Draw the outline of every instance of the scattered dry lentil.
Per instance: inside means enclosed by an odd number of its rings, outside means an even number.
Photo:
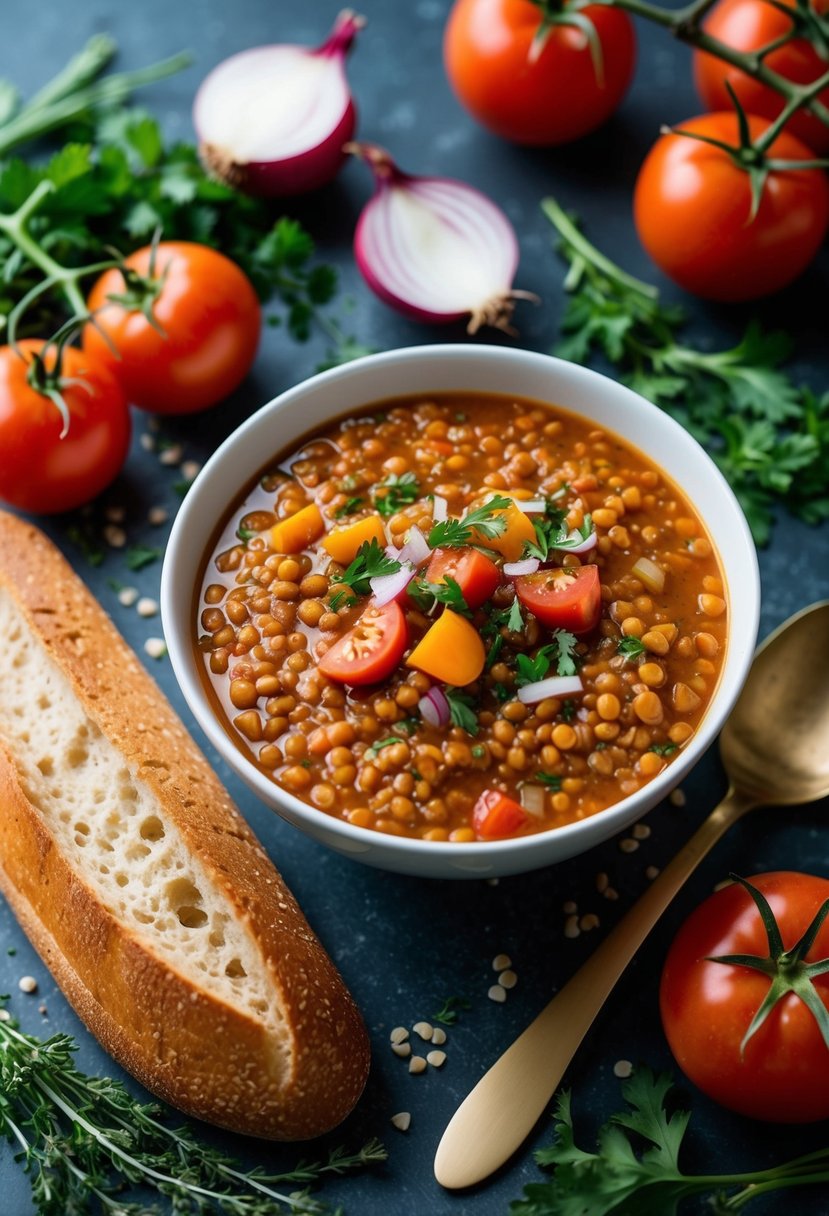
[[[510,968],[512,964],[511,959],[507,954],[502,953],[495,956],[492,961],[492,969],[496,971],[501,971]]]
[[[409,1073],[416,1075],[425,1071],[427,1067],[427,1062],[425,1058],[414,1054],[409,1061]]]
[[[433,1027],[427,1022],[421,1021],[414,1024],[413,1031],[423,1040],[428,1042],[432,1040],[433,1036]]]
[[[619,843],[620,850],[625,853],[632,853],[639,848],[639,842],[635,839],[631,837],[627,837],[622,839]]]
[[[499,975],[498,980],[499,985],[505,989],[510,990],[514,988],[518,981],[517,973],[510,969],[506,969]]]
[[[411,1122],[411,1114],[408,1112],[399,1112],[391,1117],[390,1121],[400,1132],[405,1132],[409,1129]]]
[[[633,1074],[633,1066],[631,1062],[627,1060],[621,1059],[615,1063],[613,1070],[615,1076],[621,1079],[627,1079]]]
[[[140,617],[149,618],[156,616],[159,610],[159,606],[157,602],[151,598],[147,597],[142,597],[137,601],[136,608],[137,613]]]
[[[117,596],[119,603],[125,607],[130,607],[134,605],[138,599],[139,593],[136,588],[127,586],[120,589]]]
[[[23,975],[18,982],[18,987],[20,991],[26,994],[33,994],[37,991],[38,987],[36,979],[29,975]]]
[[[440,1050],[433,1050],[428,1052],[426,1058],[428,1063],[435,1068],[441,1068],[446,1059],[446,1053]]]
[[[488,998],[497,1003],[503,1003],[506,999],[506,989],[499,984],[495,984],[488,989]]]

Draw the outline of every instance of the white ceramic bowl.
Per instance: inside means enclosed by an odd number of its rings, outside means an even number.
[[[189,490],[176,519],[165,556],[161,592],[163,624],[173,668],[189,706],[215,749],[265,804],[317,840],[360,861],[394,871],[432,877],[475,877],[518,873],[542,867],[580,853],[628,827],[667,795],[704,753],[721,728],[736,699],[752,659],[759,617],[759,577],[755,550],[745,519],[731,490],[705,451],[672,419],[632,391],[591,370],[540,354],[486,345],[443,345],[406,348],[368,357],[313,377],[278,396],[241,425],[211,457]],[[616,433],[646,454],[682,488],[704,522],[718,552],[726,579],[730,611],[729,640],[720,681],[700,728],[681,754],[644,788],[594,816],[553,831],[512,840],[461,844],[408,840],[353,826],[322,813],[277,786],[253,765],[232,742],[211,707],[201,681],[191,639],[194,591],[211,537],[220,518],[272,455],[291,447],[294,440],[353,410],[384,398],[453,390],[512,394],[557,404]]]

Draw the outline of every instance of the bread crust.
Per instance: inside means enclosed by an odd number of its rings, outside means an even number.
[[[11,752],[0,738],[0,887],[24,929],[80,1017],[116,1060],[155,1094],[195,1117],[240,1132],[273,1140],[311,1139],[337,1125],[352,1109],[364,1087],[369,1065],[368,1039],[362,1019],[338,972],[308,925],[298,905],[174,711],[104,611],[59,552],[35,526],[0,511],[0,586],[13,597],[33,634],[70,681],[79,705],[120,752],[133,774],[154,793],[209,878],[256,941],[291,1035],[287,1070],[269,1030],[247,1012],[200,988],[153,951],[150,933],[139,934],[118,919],[73,868],[23,787]]]

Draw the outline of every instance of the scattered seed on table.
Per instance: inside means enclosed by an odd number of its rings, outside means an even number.
[[[122,523],[125,518],[125,508],[121,506],[108,506],[105,511],[105,518],[112,523]]]
[[[405,1042],[409,1037],[409,1030],[402,1026],[399,1026],[392,1029],[390,1033],[390,1041],[394,1044],[399,1044]]]
[[[447,1040],[446,1032],[441,1027],[435,1027],[433,1030],[432,1039],[432,1043],[437,1046],[445,1044]]]
[[[193,481],[201,470],[201,464],[194,460],[190,460],[184,462],[181,466],[181,474],[186,481]]]
[[[608,886],[603,893],[604,898],[611,901],[616,901],[619,897],[618,891],[615,888]]]
[[[487,994],[490,999],[498,1003],[503,1003],[506,999],[506,991],[499,983],[490,987]]]
[[[392,1116],[390,1121],[399,1131],[404,1132],[408,1130],[411,1123],[411,1114],[408,1112],[401,1112]]]
[[[148,512],[148,521],[151,525],[156,526],[162,525],[168,520],[169,516],[167,509],[162,506],[153,506]]]
[[[571,915],[577,912],[578,906],[576,902],[572,900],[567,900],[562,907],[562,911],[567,915]]]
[[[174,466],[181,463],[183,455],[183,447],[177,443],[161,451],[159,458],[161,464],[167,466]]]
[[[659,867],[654,865],[650,865],[646,868],[645,873],[646,877],[650,880],[653,880],[659,875],[660,871]]]
[[[498,980],[499,985],[505,989],[510,990],[514,988],[518,981],[517,973],[510,969],[506,969],[499,975]]]
[[[137,589],[133,587],[122,587],[118,593],[118,600],[121,605],[125,607],[130,607],[134,605],[138,599],[139,593]]]
[[[103,535],[106,542],[111,548],[122,548],[126,545],[127,535],[125,531],[121,526],[114,524],[109,524],[103,530]]]
[[[627,837],[622,839],[619,843],[620,850],[625,853],[631,853],[635,851],[639,848],[639,842],[631,837]]]
[[[510,968],[512,964],[512,959],[506,954],[502,953],[495,956],[492,961],[492,969],[496,971],[501,971]]]
[[[580,934],[580,930],[578,921],[578,917],[576,914],[572,914],[566,920],[564,928],[564,936],[568,938],[577,938]]]
[[[42,1004],[38,1006],[38,1011],[42,1016],[46,1017],[48,1014],[48,1010],[46,1005],[42,1003]]]
[[[444,1063],[446,1059],[446,1053],[439,1050],[433,1050],[428,1052],[426,1058],[428,1063],[435,1068],[440,1068]]]
[[[669,796],[669,800],[674,807],[684,807],[686,804],[686,797],[681,787],[673,790]]]
[[[163,638],[151,637],[144,642],[144,650],[147,655],[154,659],[160,659],[166,655],[167,651],[166,643]]]
[[[139,442],[142,449],[148,452],[154,450],[155,444],[154,437],[148,433],[141,434]]]
[[[158,614],[159,606],[156,601],[148,597],[142,597],[137,601],[136,610],[139,616],[146,618],[154,617]]]
[[[500,879],[497,877],[491,877],[486,879],[487,884],[491,886],[495,886],[499,885]]]
[[[391,1043],[391,1049],[399,1058],[406,1058],[410,1056],[412,1050],[411,1045],[407,1042]]]
[[[419,1021],[413,1025],[413,1031],[423,1040],[428,1042],[432,1040],[433,1034],[433,1027],[427,1021]]]
[[[593,930],[599,926],[599,917],[594,913],[589,913],[582,916],[579,922],[580,929],[585,932]]]
[[[632,1074],[633,1070],[633,1066],[631,1062],[627,1060],[621,1059],[616,1062],[613,1069],[615,1076],[622,1079],[629,1078]]]
[[[606,890],[609,884],[609,878],[606,872],[599,872],[596,876],[595,883],[596,889],[598,893],[603,894]]]
[[[8,1010],[4,1009],[0,1009],[0,1021],[7,1022],[11,1020],[11,1016]]]
[[[18,986],[21,992],[28,994],[32,994],[36,992],[38,987],[36,979],[33,976],[25,975],[18,980]]]
[[[409,1061],[409,1072],[412,1074],[419,1074],[426,1070],[427,1066],[426,1058],[414,1054]]]
[[[640,841],[649,838],[651,834],[651,830],[650,826],[644,823],[636,823],[632,829],[631,835],[635,839]]]

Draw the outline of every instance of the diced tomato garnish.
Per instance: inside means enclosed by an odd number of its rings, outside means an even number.
[[[528,819],[527,814],[519,804],[499,790],[486,788],[479,797],[472,812],[472,825],[479,839],[490,840],[503,838],[515,835]]]
[[[544,625],[551,629],[560,628],[578,635],[590,632],[598,625],[601,614],[601,588],[598,568],[593,564],[577,567],[541,569],[536,574],[520,576],[515,581],[515,589],[520,602]]]
[[[390,676],[402,659],[408,640],[407,628],[404,614],[398,603],[393,601],[381,607],[368,606],[355,625],[323,655],[318,664],[319,670],[329,678],[348,685],[362,685],[378,683]]]
[[[456,581],[469,608],[474,609],[491,597],[502,579],[497,565],[477,550],[470,548],[436,549],[426,570],[425,579],[432,583],[445,582],[447,576]]]

